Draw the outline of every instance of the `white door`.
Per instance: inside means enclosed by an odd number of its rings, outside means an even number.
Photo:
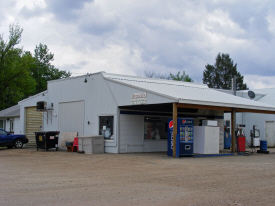
[[[74,102],[69,102],[59,103],[58,117],[58,127],[60,132],[77,132],[79,136],[83,136],[84,126],[84,101],[76,101]]]
[[[274,129],[274,121],[266,121],[266,134],[267,146],[270,147],[274,147],[275,145]]]

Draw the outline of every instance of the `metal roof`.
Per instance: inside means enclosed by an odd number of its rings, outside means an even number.
[[[0,118],[3,117],[19,117],[20,115],[20,105],[16,105],[14,106],[13,106],[9,108],[5,109],[1,111],[0,112]]]
[[[275,105],[275,88],[269,88],[265,89],[257,89],[251,90],[257,95],[255,96],[260,96],[262,97],[257,100],[257,101],[273,105]]]
[[[203,84],[199,84],[187,82],[169,80],[159,79],[155,79],[142,77],[122,75],[106,73],[102,73],[105,79],[111,81],[121,84],[157,94],[161,96],[173,99],[175,102],[188,104],[199,105],[216,106],[221,107],[240,108],[245,109],[271,111],[275,111],[275,106],[261,102],[255,101],[232,95],[224,93],[214,89],[208,88],[208,86]]]

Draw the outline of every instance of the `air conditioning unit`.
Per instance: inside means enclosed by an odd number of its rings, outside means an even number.
[[[47,107],[47,102],[43,101],[39,101],[38,103],[37,101],[37,110],[41,111],[45,111]]]

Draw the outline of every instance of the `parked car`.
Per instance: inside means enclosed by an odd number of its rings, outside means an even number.
[[[3,147],[13,148],[12,147],[18,148],[22,148],[24,143],[25,144],[28,143],[28,139],[25,135],[19,134],[11,134],[3,129],[0,128],[0,146]]]

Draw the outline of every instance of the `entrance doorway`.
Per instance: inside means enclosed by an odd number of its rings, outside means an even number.
[[[270,147],[274,147],[275,143],[274,130],[274,121],[266,121],[266,134],[267,146]]]

